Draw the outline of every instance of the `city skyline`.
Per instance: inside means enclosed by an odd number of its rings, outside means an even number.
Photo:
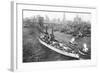
[[[78,13],[69,13],[65,12],[67,13],[63,12],[48,12],[44,11],[46,12],[40,11],[23,11],[23,18],[32,18],[38,16],[44,17],[44,19],[48,19],[47,18],[51,21],[53,20],[57,20],[58,19],[60,21],[67,20],[65,21],[69,20],[73,21],[76,16],[77,16],[83,20],[84,21],[89,21],[90,23],[91,19],[91,14],[85,14],[87,13],[82,14]]]

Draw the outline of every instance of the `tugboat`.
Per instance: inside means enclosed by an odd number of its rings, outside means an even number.
[[[88,49],[86,43],[84,43],[83,46],[83,48],[78,49],[79,51],[80,59],[90,59],[91,58],[91,54],[89,48]]]

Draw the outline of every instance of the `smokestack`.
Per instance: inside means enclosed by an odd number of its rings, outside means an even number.
[[[46,25],[46,33],[48,33],[48,27]]]
[[[52,36],[54,34],[53,31],[53,26],[52,29]]]

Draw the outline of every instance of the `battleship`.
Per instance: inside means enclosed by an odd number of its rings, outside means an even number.
[[[75,41],[75,38],[72,38],[71,41],[65,42],[60,42],[57,40],[55,38],[53,30],[53,26],[52,28],[52,32],[50,35],[47,31],[47,27],[46,26],[46,31],[40,34],[40,37],[38,39],[41,44],[56,52],[63,55],[78,59],[84,59],[87,55],[88,57],[88,51],[87,53],[88,49],[86,46],[86,44],[82,45],[85,47],[83,49],[77,46],[79,45],[75,42],[72,41]]]

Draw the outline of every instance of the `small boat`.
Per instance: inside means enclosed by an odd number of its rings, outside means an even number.
[[[90,59],[91,58],[91,54],[89,50],[90,49],[88,49],[86,44],[83,44],[83,48],[79,49],[78,48],[79,54],[81,59]]]
[[[39,42],[47,47],[52,50],[63,55],[75,58],[79,59],[79,55],[74,53],[73,54],[73,50],[72,52],[67,52],[66,50],[70,48],[68,47],[64,47],[66,46],[62,47],[62,50],[60,47],[60,49],[53,46],[49,44],[48,44],[42,40],[40,39],[42,38],[39,38]],[[61,42],[60,45],[62,45]]]

